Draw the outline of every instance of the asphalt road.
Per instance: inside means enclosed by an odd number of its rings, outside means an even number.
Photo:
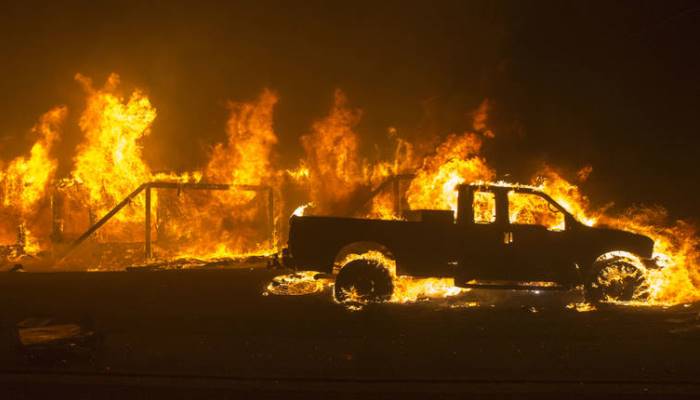
[[[331,301],[329,292],[303,296],[263,295],[265,286],[278,271],[255,269],[199,271],[66,273],[5,273],[0,276],[0,321],[4,327],[0,342],[0,389],[15,398],[36,397],[51,393],[71,394],[71,398],[83,398],[86,392],[98,398],[154,398],[206,398],[256,393],[256,397],[306,398],[310,395],[372,398],[396,395],[440,394],[446,397],[460,397],[466,392],[478,397],[504,396],[517,393],[540,398],[557,397],[566,392],[597,397],[605,393],[615,398],[692,396],[700,392],[700,306],[695,304],[663,308],[606,307],[586,313],[565,308],[577,295],[548,294],[474,293],[481,306],[462,308],[457,300],[403,304],[378,304],[353,312]],[[31,317],[46,317],[79,322],[89,321],[103,339],[89,354],[55,353],[42,357],[29,357],[18,348],[10,332],[18,321]]]

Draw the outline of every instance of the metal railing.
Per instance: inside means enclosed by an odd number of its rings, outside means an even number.
[[[266,185],[243,185],[208,183],[182,182],[152,181],[140,185],[115,206],[101,218],[93,224],[83,233],[79,237],[69,244],[59,259],[64,259],[98,230],[142,192],[145,191],[145,205],[144,224],[145,228],[144,247],[144,251],[146,260],[152,258],[152,245],[151,228],[152,222],[151,201],[151,189],[201,190],[228,190],[235,189],[247,191],[263,192],[267,192],[267,210],[268,226],[271,245],[274,245],[275,235],[274,208],[274,193],[271,187]]]

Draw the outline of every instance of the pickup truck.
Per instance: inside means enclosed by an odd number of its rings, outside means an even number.
[[[412,210],[406,213],[404,220],[380,220],[318,216],[293,216],[290,221],[288,247],[283,257],[285,264],[295,268],[335,274],[335,296],[338,301],[346,300],[350,292],[357,298],[367,301],[382,301],[390,298],[393,290],[392,275],[453,278],[456,286],[472,288],[539,290],[556,289],[565,290],[582,286],[589,301],[638,299],[644,297],[646,269],[658,268],[652,257],[654,243],[651,238],[622,230],[591,227],[577,221],[572,214],[546,194],[535,187],[499,184],[463,184],[458,186],[457,216],[450,210]],[[342,265],[348,254],[371,251],[378,251],[396,262],[396,271],[389,271],[380,263],[361,258]]]

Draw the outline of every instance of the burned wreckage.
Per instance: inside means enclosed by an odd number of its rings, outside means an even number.
[[[290,221],[288,246],[283,255],[285,265],[327,273],[336,273],[334,294],[340,302],[351,296],[367,301],[382,301],[390,298],[393,290],[392,275],[381,263],[368,259],[357,259],[344,263],[348,254],[375,251],[396,262],[395,274],[416,277],[452,278],[456,286],[470,288],[543,290],[565,290],[582,285],[587,299],[593,302],[604,300],[630,300],[645,284],[645,270],[659,267],[652,258],[654,242],[649,237],[620,230],[586,226],[544,192],[529,186],[490,184],[463,184],[458,186],[457,216],[450,210],[411,210],[404,213],[404,220],[379,220],[317,216],[293,216]]]

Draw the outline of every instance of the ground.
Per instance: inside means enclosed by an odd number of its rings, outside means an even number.
[[[4,332],[0,346],[0,390],[12,395],[6,398],[34,397],[52,393],[70,394],[75,399],[86,389],[99,398],[167,398],[220,397],[223,393],[254,394],[258,397],[308,398],[308,394],[322,396],[376,398],[391,394],[441,393],[445,397],[459,397],[465,392],[488,397],[522,392],[541,398],[572,392],[594,396],[608,393],[612,399],[700,394],[699,368],[700,306],[692,304],[663,308],[604,307],[596,311],[579,312],[565,307],[572,299],[563,294],[481,294],[479,307],[458,307],[457,301],[373,305],[353,312],[331,301],[329,292],[303,296],[263,295],[267,283],[280,271],[257,269],[193,271],[76,273],[5,273],[0,276],[0,318]],[[103,340],[90,355],[52,355],[48,360],[32,358],[19,351],[9,332],[19,320],[45,316],[70,321],[90,321]]]

